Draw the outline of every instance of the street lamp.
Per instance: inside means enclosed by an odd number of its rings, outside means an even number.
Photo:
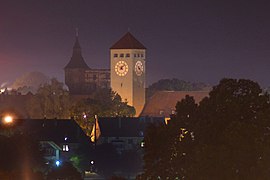
[[[3,119],[5,124],[9,124],[13,123],[13,117],[9,115],[5,116]]]

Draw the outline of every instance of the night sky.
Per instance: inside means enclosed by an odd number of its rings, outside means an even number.
[[[119,0],[11,0],[0,0],[0,82],[11,82],[17,77],[27,72],[39,71],[51,77],[56,77],[60,80],[64,81],[64,73],[63,69],[70,59],[75,38],[75,28],[79,27],[79,38],[81,45],[84,59],[91,68],[109,68],[109,48],[129,30],[135,37],[147,47],[147,82],[150,84],[162,78],[176,78],[194,82],[203,82],[215,85],[222,77],[245,78],[255,80],[265,87],[270,86],[270,1],[251,0],[231,0]]]

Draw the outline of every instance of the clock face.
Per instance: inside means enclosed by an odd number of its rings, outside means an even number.
[[[117,75],[121,76],[125,76],[127,74],[128,70],[128,64],[124,61],[118,61],[115,66],[115,71]]]
[[[138,76],[141,76],[143,74],[144,68],[143,63],[141,61],[137,61],[135,65],[135,71]]]

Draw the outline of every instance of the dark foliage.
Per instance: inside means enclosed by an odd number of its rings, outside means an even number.
[[[182,80],[176,79],[162,79],[157,82],[156,82],[149,86],[149,87],[147,90],[147,96],[148,98],[152,96],[156,91],[197,91],[206,89],[210,89],[209,86],[203,83],[193,83]]]
[[[270,173],[270,103],[268,94],[264,94],[258,84],[249,80],[223,79],[210,93],[210,97],[204,98],[198,106],[192,97],[188,96],[176,105],[177,114],[172,119],[168,125],[159,127],[153,126],[148,129],[145,139],[145,164],[144,173],[137,178],[139,179],[157,179],[159,176],[162,180],[167,178],[174,179],[178,176],[178,179],[245,179],[249,180],[258,179],[269,179]]]
[[[66,162],[61,165],[62,166],[56,167],[49,172],[47,176],[47,180],[54,180],[58,179],[69,180],[81,180],[83,179],[81,175],[77,170],[71,163]]]
[[[0,177],[6,177],[16,179],[24,179],[27,177],[31,179],[43,179],[43,175],[40,170],[44,168],[43,152],[40,150],[38,142],[31,137],[26,135],[16,134],[11,136],[1,135],[0,138],[0,142],[1,146],[0,151],[1,156],[0,157]],[[7,179],[5,178],[0,178],[1,179]]]

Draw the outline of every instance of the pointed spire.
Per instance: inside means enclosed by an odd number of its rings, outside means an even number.
[[[78,38],[79,38],[79,30],[80,29],[76,28],[76,39],[74,44],[73,49],[77,51],[81,51],[81,49]]]
[[[77,26],[76,31],[76,36],[78,39],[79,33],[79,28]]]
[[[81,49],[78,37],[78,28],[76,28],[76,37],[75,42],[73,47],[73,51],[71,59],[69,62],[65,67],[66,68],[76,68],[89,69],[88,65],[87,65],[82,56]]]

